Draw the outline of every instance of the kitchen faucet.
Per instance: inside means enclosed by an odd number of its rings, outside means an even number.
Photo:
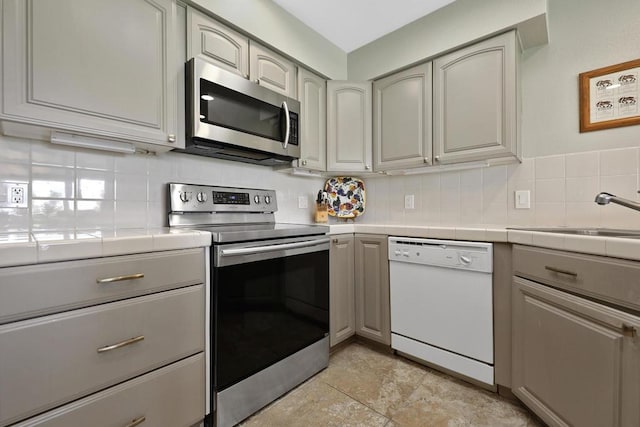
[[[603,192],[597,194],[595,198],[595,202],[600,205],[605,205],[609,203],[614,203],[632,209],[640,211],[640,203],[635,202],[631,200],[619,197],[609,193]]]

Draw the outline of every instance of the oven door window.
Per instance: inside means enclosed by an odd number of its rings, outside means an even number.
[[[328,250],[242,264],[214,268],[213,288],[213,306],[216,311],[214,326],[215,333],[213,337],[216,348],[216,389],[220,391],[287,357],[326,336],[329,330]]]

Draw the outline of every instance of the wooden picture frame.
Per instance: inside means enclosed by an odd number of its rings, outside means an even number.
[[[585,132],[640,124],[640,59],[630,61],[605,67],[579,74],[580,110],[580,133]]]

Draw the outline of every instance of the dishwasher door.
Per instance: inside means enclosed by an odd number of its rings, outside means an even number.
[[[493,384],[493,359],[494,355],[493,330],[492,263],[492,245],[487,243],[443,241],[428,239],[389,238],[392,348],[488,384]]]

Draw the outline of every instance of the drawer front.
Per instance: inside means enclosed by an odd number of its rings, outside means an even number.
[[[142,254],[9,268],[0,269],[0,324],[33,317],[141,295],[204,282],[205,270],[204,249],[196,249]]]
[[[204,346],[204,285],[189,287],[112,303],[0,326],[0,427],[89,394],[203,350]]]
[[[55,427],[88,426],[96,427],[129,426],[136,420],[144,420],[139,426],[170,427],[185,427],[193,425],[203,419],[205,410],[205,368],[203,352],[191,357],[70,404],[28,420],[12,427]]]
[[[514,275],[526,278],[629,308],[636,311],[640,311],[640,263],[610,258],[516,245],[513,252],[513,259]]]

